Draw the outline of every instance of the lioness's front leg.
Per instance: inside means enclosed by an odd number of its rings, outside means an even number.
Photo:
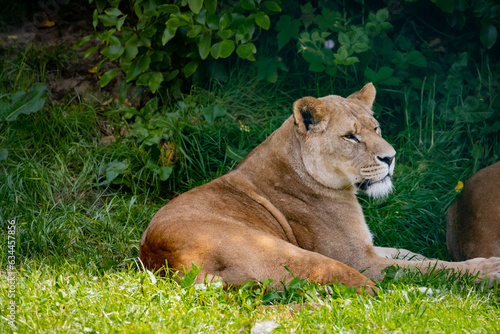
[[[429,259],[420,254],[415,253],[405,249],[399,249],[395,248],[383,247],[373,246],[374,250],[377,255],[381,257],[393,259],[397,259],[409,261],[420,261],[429,260]]]
[[[387,267],[392,265],[396,265],[407,268],[417,268],[423,273],[433,269],[455,269],[462,273],[468,272],[472,274],[476,274],[479,273],[478,278],[480,280],[484,278],[490,281],[490,286],[492,286],[494,281],[500,282],[500,258],[496,257],[488,258],[478,258],[460,262],[451,262],[435,260],[415,261],[408,261],[397,259],[393,259],[381,257],[376,254],[371,255],[364,262],[366,266],[367,270],[362,273],[373,279],[379,280],[383,278],[382,270]]]

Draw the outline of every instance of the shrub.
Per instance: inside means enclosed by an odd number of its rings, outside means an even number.
[[[216,0],[189,0],[175,1],[153,0],[134,0],[130,2],[119,0],[97,0],[93,18],[94,27],[101,23],[106,29],[86,37],[75,44],[76,48],[95,38],[103,44],[88,48],[85,53],[86,58],[99,49],[104,61],[111,61],[116,63],[118,67],[101,74],[101,86],[105,86],[121,71],[126,79],[123,88],[127,89],[131,83],[147,88],[154,94],[163,85],[179,88],[185,79],[200,71],[204,60],[204,69],[214,76],[223,77],[227,75],[223,66],[210,60],[229,58],[234,52],[242,59],[255,60],[256,47],[253,41],[262,29],[270,29],[270,15],[281,10],[278,2],[271,0],[257,1],[249,0],[220,3]]]
[[[126,182],[121,176],[128,174],[157,186],[180,170],[191,173],[196,169],[220,170],[221,161],[233,162],[250,149],[241,143],[220,148],[216,140],[226,141],[228,137],[211,137],[219,151],[211,151],[218,162],[211,166],[190,157],[209,150],[207,146],[197,146],[198,153],[187,153],[181,141],[200,144],[197,133],[218,133],[215,120],[230,117],[227,108],[213,101],[198,107],[183,109],[171,97],[182,100],[181,90],[190,91],[193,84],[208,76],[215,81],[227,81],[227,65],[239,64],[237,69],[254,75],[259,79],[277,83],[282,72],[290,71],[294,79],[282,82],[283,87],[299,97],[305,95],[348,94],[369,80],[375,84],[379,92],[375,109],[388,134],[399,138],[400,148],[418,147],[418,152],[423,155],[433,152],[436,147],[466,155],[484,164],[498,159],[500,115],[492,111],[500,107],[498,85],[494,78],[500,74],[500,70],[490,58],[495,57],[496,31],[500,17],[495,1],[433,0],[435,5],[420,1],[327,2],[312,2],[267,0],[259,1],[248,0],[227,2],[193,0],[173,1],[151,0],[101,0],[95,2],[94,26],[102,29],[78,42],[77,47],[94,38],[102,43],[85,50],[86,57],[99,50],[103,57],[97,68],[110,61],[117,65],[101,75],[101,85],[105,87],[115,76],[122,76],[123,92],[133,84],[150,93],[151,101],[137,108],[122,108],[118,112],[131,128],[129,139],[150,155],[135,167],[112,162],[103,170],[101,184]],[[461,148],[464,142],[470,147],[470,154]],[[209,175],[204,171],[197,175],[205,180]],[[401,162],[408,162],[403,152]]]

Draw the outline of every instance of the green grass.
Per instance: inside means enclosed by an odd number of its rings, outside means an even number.
[[[228,84],[212,87],[209,91],[197,88],[183,99],[187,107],[180,119],[185,125],[182,129],[173,127],[174,138],[183,139],[183,154],[175,168],[175,176],[163,183],[142,169],[150,152],[132,138],[125,137],[110,145],[102,145],[98,120],[105,119],[114,132],[134,122],[118,116],[105,116],[112,106],[84,104],[69,96],[66,102],[48,100],[42,112],[20,116],[15,122],[0,124],[0,149],[8,149],[8,159],[0,163],[0,195],[1,267],[5,273],[8,256],[8,222],[15,219],[17,229],[16,252],[17,280],[17,323],[21,333],[193,332],[249,332],[252,325],[265,320],[274,320],[280,325],[274,332],[438,332],[449,333],[463,331],[491,333],[497,332],[500,313],[500,294],[472,283],[467,277],[452,283],[443,272],[422,276],[415,273],[382,282],[384,290],[410,290],[419,285],[440,289],[441,293],[430,298],[421,293],[382,293],[377,297],[357,296],[341,289],[328,297],[324,288],[306,283],[290,290],[288,296],[274,299],[273,304],[308,302],[327,305],[320,308],[303,308],[292,315],[286,306],[275,308],[265,305],[269,299],[262,290],[245,288],[225,292],[213,286],[203,291],[192,286],[182,287],[171,279],[153,279],[149,273],[138,270],[137,258],[140,238],[155,212],[173,196],[229,171],[237,163],[227,155],[227,145],[245,151],[255,147],[288,117],[294,99],[307,95],[327,94],[310,81],[302,88],[288,89],[286,79],[281,84],[265,86],[241,75],[232,78]],[[377,245],[403,247],[438,259],[448,259],[445,243],[445,213],[457,194],[454,188],[459,180],[463,181],[490,160],[481,159],[481,154],[497,153],[498,142],[482,138],[475,127],[463,125],[457,128],[428,127],[434,116],[430,113],[421,119],[412,114],[403,130],[391,129],[388,139],[398,150],[394,193],[384,202],[359,196]],[[44,81],[36,59],[21,57],[3,69],[1,80],[5,93],[27,89],[33,82]],[[132,185],[99,185],[106,165],[115,160],[130,163],[126,174]],[[196,110],[214,104],[227,108],[229,113],[209,126]],[[9,302],[6,275],[0,275],[0,306],[3,316]],[[381,120],[394,118],[390,111],[382,108],[378,114]],[[5,319],[0,319],[0,333],[12,332]],[[431,96],[421,96],[419,103],[426,106]],[[166,112],[179,112],[179,107],[174,104]],[[482,143],[482,152],[474,153],[473,148]]]
[[[148,273],[136,270],[134,266],[122,269],[112,269],[97,274],[68,263],[57,266],[51,266],[35,261],[27,261],[18,278],[18,316],[19,332],[56,333],[155,333],[159,332],[178,333],[184,332],[219,333],[246,332],[257,323],[267,320],[275,320],[279,325],[275,332],[333,333],[353,331],[357,333],[386,332],[390,331],[413,332],[452,333],[457,331],[491,333],[498,331],[497,322],[500,313],[498,296],[469,285],[466,290],[460,290],[458,286],[447,285],[451,290],[444,290],[430,297],[413,289],[405,296],[399,289],[411,289],[410,285],[398,284],[395,293],[381,293],[375,297],[342,294],[331,297],[326,296],[321,287],[307,290],[318,294],[306,295],[303,288],[296,291],[303,294],[291,301],[315,303],[318,307],[303,307],[293,312],[286,305],[275,307],[265,304],[260,291],[242,289],[225,292],[216,286],[192,286],[184,289],[171,279],[154,279]],[[3,333],[10,332],[10,328],[2,321],[0,329]],[[1,289],[7,288],[2,275]],[[2,309],[5,303],[2,298]]]

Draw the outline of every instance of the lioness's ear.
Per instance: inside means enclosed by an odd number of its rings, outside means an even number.
[[[355,99],[360,100],[360,101],[371,109],[373,105],[374,99],[375,101],[376,90],[373,84],[372,83],[368,83],[360,90],[348,96],[348,99]]]
[[[324,120],[326,113],[326,108],[323,102],[313,97],[303,97],[295,102],[293,105],[293,114],[295,123],[298,127],[299,133],[306,134],[308,130],[314,129],[314,131],[319,131],[324,130],[325,126],[316,126],[323,120],[326,126],[326,120]]]

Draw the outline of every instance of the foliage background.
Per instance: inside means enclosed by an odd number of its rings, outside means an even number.
[[[498,66],[496,60],[497,46],[498,5],[491,1],[433,1],[388,1],[320,2],[238,1],[218,3],[214,1],[181,1],[170,3],[152,0],[120,1],[102,1],[97,1],[93,16],[93,26],[105,28],[75,43],[79,47],[94,38],[102,44],[86,49],[85,58],[99,50],[103,57],[96,69],[111,61],[117,66],[100,74],[100,86],[106,86],[116,75],[120,77],[121,96],[118,102],[124,102],[130,87],[135,86],[134,94],[143,94],[150,102],[141,109],[127,106],[111,112],[122,116],[130,125],[136,142],[151,147],[167,142],[166,154],[171,154],[168,148],[183,150],[182,157],[189,156],[183,145],[181,122],[171,122],[166,115],[188,110],[174,103],[182,94],[207,85],[227,85],[229,78],[242,70],[261,81],[268,81],[286,91],[313,95],[346,94],[368,82],[374,82],[379,92],[375,109],[390,136],[406,136],[404,145],[411,146],[416,143],[419,151],[430,153],[436,144],[448,144],[447,148],[439,145],[438,149],[461,151],[456,145],[468,140],[476,166],[484,166],[498,160],[498,134],[500,118],[494,111],[498,106]],[[209,125],[216,119],[227,115],[227,108],[216,103],[186,113],[202,114]],[[157,169],[156,163],[162,151],[153,154],[149,170],[164,182],[174,170],[167,164]],[[244,143],[228,143],[225,154],[237,162],[252,147]],[[126,165],[110,165],[112,175],[122,175]],[[414,128],[418,128],[418,136],[413,138]],[[404,150],[399,158],[405,159]],[[120,182],[131,182],[122,178]],[[178,173],[176,179],[183,179]]]

